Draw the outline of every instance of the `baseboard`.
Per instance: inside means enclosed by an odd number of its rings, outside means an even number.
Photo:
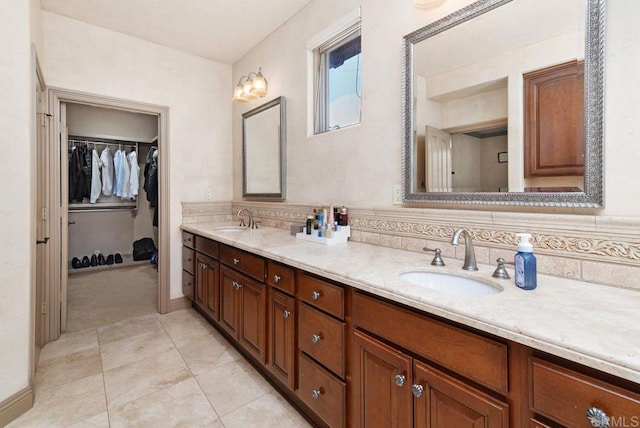
[[[182,297],[171,299],[169,303],[169,312],[173,312],[178,310],[190,308],[192,304],[191,300],[185,296],[182,296]]]
[[[33,407],[33,391],[31,386],[29,386],[9,397],[0,403],[0,427],[4,427],[27,411]]]

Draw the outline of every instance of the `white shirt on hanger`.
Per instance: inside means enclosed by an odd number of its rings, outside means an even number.
[[[100,168],[102,165],[96,149],[94,148],[92,151],[92,171],[91,184],[90,203],[96,203],[100,195],[101,191],[102,184],[100,180]]]
[[[121,160],[120,167],[121,172],[120,176],[123,182],[119,183],[118,190],[121,190],[121,194],[119,195],[123,200],[127,199],[131,199],[131,189],[129,181],[130,181],[130,169],[128,160],[124,150],[121,150],[122,162]]]
[[[105,196],[109,196],[113,194],[114,186],[114,165],[113,158],[110,151],[108,146],[103,149],[100,158],[101,163],[102,161],[102,192]]]
[[[121,166],[123,162],[124,155],[122,150],[118,149],[114,156],[114,168],[115,176],[113,193],[117,196],[122,196],[123,179],[122,174],[123,172]]]
[[[130,165],[130,177],[129,181],[130,195],[132,199],[138,196],[139,189],[139,176],[140,168],[138,164],[137,155],[136,151],[132,151],[127,155]]]

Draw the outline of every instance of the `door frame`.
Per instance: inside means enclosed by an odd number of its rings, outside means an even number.
[[[169,124],[169,107],[54,87],[49,87],[48,91],[49,113],[53,115],[49,133],[51,164],[49,180],[51,199],[51,209],[50,218],[59,220],[59,224],[51,228],[50,243],[61,251],[51,251],[52,257],[50,266],[51,280],[49,285],[47,305],[48,342],[58,339],[61,333],[62,308],[66,306],[66,282],[66,278],[62,278],[62,273],[67,271],[67,260],[62,260],[62,244],[66,245],[67,233],[61,230],[67,226],[67,212],[63,209],[61,172],[62,155],[66,155],[66,147],[63,151],[60,142],[60,111],[61,103],[71,103],[110,108],[131,112],[158,115],[158,143],[162,148],[158,154],[159,170],[159,184],[160,188],[158,205],[160,210],[159,214],[158,249],[161,256],[158,266],[159,272],[157,310],[160,314],[168,313],[170,305],[170,224],[169,149],[170,145]]]

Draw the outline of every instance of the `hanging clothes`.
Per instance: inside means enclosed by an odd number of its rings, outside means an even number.
[[[92,161],[92,165],[91,172],[92,170],[91,180],[90,203],[95,204],[100,196],[102,185],[100,177],[100,172],[101,162],[96,149],[95,148],[91,151]]]
[[[140,168],[138,164],[138,160],[136,151],[131,151],[127,156],[129,163],[130,170],[129,187],[129,193],[131,198],[134,199],[138,196],[139,188],[139,176]]]
[[[123,179],[124,179],[122,175],[123,171],[121,167],[122,163],[124,160],[124,152],[119,148],[114,155],[114,177],[115,175],[113,194],[117,196],[121,196],[122,194]]]
[[[84,188],[83,197],[90,198],[91,196],[92,172],[92,153],[88,146],[85,144],[83,152],[83,161],[84,183]]]
[[[114,167],[113,158],[109,149],[107,145],[101,153],[100,158],[102,165],[102,193],[106,196],[110,196],[113,194],[114,182]]]
[[[154,208],[153,226],[157,227],[158,225],[159,210],[158,203],[158,186],[159,182],[158,177],[158,160],[157,162],[158,151],[156,147],[152,147],[147,154],[144,175],[145,176],[144,189],[147,194],[147,199],[149,202],[151,207]]]
[[[76,146],[72,146],[70,155],[69,159],[68,170],[68,179],[69,183],[68,190],[68,202],[72,203],[77,200],[78,187],[81,186],[84,188],[84,181],[81,182],[82,174],[82,170],[80,157],[81,155],[79,150]],[[82,202],[81,198],[78,202]]]
[[[122,161],[120,164],[120,176],[122,179],[118,190],[122,192],[119,196],[120,196],[122,200],[126,200],[131,199],[130,176],[130,169],[128,159],[126,154],[124,150],[121,150],[122,155]]]

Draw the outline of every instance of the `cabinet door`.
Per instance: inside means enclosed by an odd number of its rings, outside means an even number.
[[[446,428],[474,428],[478,427],[495,428],[507,428],[509,423],[509,413],[508,404],[499,401],[457,379],[443,373],[419,361],[414,361],[414,383],[410,386],[413,390],[414,396],[415,427]]]
[[[584,113],[584,62],[573,61],[524,74],[525,100],[525,177],[582,175],[584,171],[584,137],[583,133]]]
[[[238,294],[239,322],[240,320],[238,340],[241,345],[256,356],[262,364],[266,364],[266,348],[265,344],[266,330],[266,287],[264,284],[251,280],[244,276],[240,275],[237,280],[236,293]]]
[[[236,290],[238,284],[237,279],[238,274],[232,270],[224,266],[221,266],[220,271],[220,325],[236,338],[238,337],[239,320],[238,315],[238,304],[239,306],[238,294]]]
[[[412,426],[411,361],[410,357],[393,348],[355,330],[353,335],[352,348],[352,358],[353,362],[352,371],[353,381],[352,392],[352,424],[353,428],[362,427],[390,427],[399,428]]]
[[[219,300],[220,296],[219,287],[219,262],[206,258],[204,272],[205,270],[206,275],[203,281],[204,291],[204,309],[214,320],[219,321]]]
[[[271,288],[269,292],[268,311],[268,357],[267,364],[270,371],[293,390],[295,385],[294,370],[295,346],[295,300],[288,296]]]
[[[205,295],[207,275],[206,268],[207,257],[200,253],[196,253],[195,259],[196,263],[195,274],[195,288],[194,297],[195,302],[199,307],[204,308],[205,304]]]

